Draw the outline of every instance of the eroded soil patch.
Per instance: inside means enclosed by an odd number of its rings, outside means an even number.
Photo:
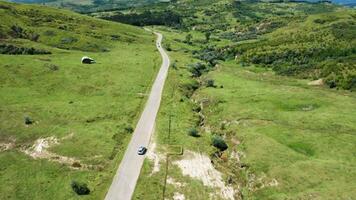
[[[219,188],[218,195],[225,199],[233,200],[235,192],[233,186],[227,186],[224,182],[222,178],[222,174],[214,168],[208,156],[202,154],[189,151],[185,151],[184,159],[175,161],[172,163],[176,165],[182,170],[183,175],[185,175],[201,180],[205,186]]]

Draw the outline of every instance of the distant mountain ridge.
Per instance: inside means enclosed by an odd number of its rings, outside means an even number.
[[[54,2],[58,2],[58,0],[9,0],[13,2],[24,3],[45,3]],[[348,5],[354,5],[356,4],[356,0],[332,0],[330,1],[337,4]],[[143,1],[133,0],[118,0],[112,2],[123,2],[121,3],[128,2],[126,3],[135,2],[141,2]],[[100,0],[92,0],[91,2],[95,4],[99,4],[101,2],[104,4],[110,1]],[[316,2],[319,0],[304,0],[302,1]],[[76,4],[75,0],[70,3]],[[150,2],[158,2],[156,1],[147,1]]]

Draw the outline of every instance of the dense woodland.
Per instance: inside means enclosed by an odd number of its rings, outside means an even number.
[[[112,21],[116,21],[129,24],[138,26],[155,25],[162,25],[174,27],[179,28],[182,22],[182,17],[178,14],[172,11],[168,10],[164,11],[153,11],[155,12],[147,11],[140,13],[122,14],[121,12],[117,12],[116,14],[111,16],[105,17],[104,18]]]

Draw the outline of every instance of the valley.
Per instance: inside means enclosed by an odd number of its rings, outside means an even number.
[[[130,141],[144,140],[146,134],[135,128],[146,105],[150,105],[149,94],[162,61],[155,42],[157,36],[144,29],[149,29],[163,34],[162,46],[169,56],[170,64],[160,103],[157,118],[145,119],[144,123],[155,121],[149,144],[141,142],[148,149],[145,157],[139,157],[144,164],[129,168],[140,174],[137,182],[129,186],[135,189],[132,197],[115,195],[115,189],[111,194],[114,199],[202,199],[353,199],[355,194],[356,167],[355,162],[356,134],[356,48],[356,12],[353,8],[327,3],[215,0],[180,0],[168,2],[148,1],[114,1],[116,6],[106,7],[108,2],[80,2],[82,10],[54,1],[44,5],[0,3],[0,17],[3,22],[0,26],[0,104],[0,187],[1,199],[71,199],[104,199],[119,167]],[[83,56],[91,57],[97,62],[88,66],[80,62]],[[128,160],[135,161],[137,147],[133,147]],[[46,6],[69,8],[82,14]],[[84,195],[79,195],[75,188],[81,188]]]

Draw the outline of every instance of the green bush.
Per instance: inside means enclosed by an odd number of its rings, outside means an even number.
[[[190,130],[189,128],[188,135],[195,137],[200,137],[198,130],[195,128],[191,128]]]
[[[228,147],[228,146],[222,137],[218,135],[214,135],[212,139],[212,145],[217,148],[221,151],[223,151],[227,149]]]
[[[129,125],[128,125],[124,128],[126,133],[133,133],[134,131],[134,129]]]
[[[34,122],[31,118],[27,116],[28,117],[25,117],[24,121],[26,125],[30,125],[34,123]]]
[[[79,195],[88,195],[90,193],[90,189],[88,188],[87,184],[78,182],[76,181],[72,181],[71,186],[74,192]]]
[[[191,71],[192,77],[200,77],[203,73],[207,71],[207,68],[205,64],[201,63],[198,63],[194,64],[188,66],[189,68],[190,73]]]
[[[207,79],[206,86],[209,87],[217,87],[215,85],[215,81],[213,79],[209,79],[208,81]]]

